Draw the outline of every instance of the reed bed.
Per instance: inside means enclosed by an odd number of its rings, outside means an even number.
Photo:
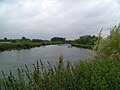
[[[69,61],[65,63],[63,63],[63,57],[61,57],[60,56],[59,61],[55,66],[53,66],[48,62],[47,62],[48,64],[46,68],[40,59],[40,61],[37,61],[36,66],[34,63],[33,66],[33,70],[30,70],[26,64],[24,69],[18,69],[18,73],[17,76],[14,76],[10,70],[10,73],[7,77],[3,71],[3,76],[0,80],[0,90],[119,90],[120,88],[120,60],[101,60],[97,59],[97,58],[89,62],[90,61],[80,61],[78,64],[74,65]]]

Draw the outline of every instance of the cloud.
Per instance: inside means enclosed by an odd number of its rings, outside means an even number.
[[[69,38],[67,39],[72,39],[77,38],[82,35],[91,34],[97,34],[102,27],[105,29],[103,30],[105,35],[108,35],[110,28],[119,23],[120,17],[119,4],[120,3],[116,2],[120,0],[113,1],[115,0],[68,0],[19,0],[0,0],[0,32],[2,37],[6,36],[10,38],[18,38],[24,36],[26,36],[32,38],[37,38],[48,39],[55,36],[61,36]]]

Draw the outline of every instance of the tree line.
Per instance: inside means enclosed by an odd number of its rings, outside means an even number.
[[[35,43],[40,42],[45,42],[43,41],[52,42],[60,42],[69,43],[73,43],[87,45],[94,45],[98,38],[97,36],[93,35],[83,35],[85,36],[81,36],[77,39],[73,40],[66,40],[66,38],[62,37],[54,37],[49,40],[35,39],[30,39],[26,37],[23,36],[21,39],[7,39],[7,37],[3,38],[5,39],[0,39],[0,42],[9,42],[13,43],[22,42],[35,42],[33,43],[37,42]]]

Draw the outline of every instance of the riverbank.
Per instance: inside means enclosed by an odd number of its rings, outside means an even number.
[[[28,49],[32,48],[37,47],[48,45],[62,44],[64,43],[62,42],[21,42],[17,43],[19,42],[15,43],[9,43],[11,42],[7,43],[8,42],[4,43],[1,42],[0,45],[0,51],[4,51],[9,50],[7,51],[11,50],[15,50]]]
[[[1,42],[0,45],[0,51],[6,51],[15,50],[28,49],[32,48],[37,47],[48,45],[53,45],[62,44],[66,44],[65,42],[52,42],[48,41],[50,42],[21,42],[17,43],[19,42],[15,43],[9,42],[10,43],[4,42],[6,43]],[[73,43],[72,42],[71,46],[82,48],[87,49],[92,49],[93,47],[93,45],[86,45]],[[67,43],[67,45],[68,44],[70,43]]]
[[[93,49],[94,45],[88,45],[82,44],[72,43],[71,45],[75,47],[77,47],[87,49]]]

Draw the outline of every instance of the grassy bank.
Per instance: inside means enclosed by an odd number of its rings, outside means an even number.
[[[13,50],[18,49],[16,50],[25,49],[29,49],[33,47],[38,47],[42,45],[42,43],[30,43],[26,42],[28,43],[0,43],[0,51],[11,50]]]
[[[22,42],[12,43],[8,42],[10,43],[0,43],[0,51],[11,50],[16,50],[25,49],[29,49],[34,47],[38,47],[47,45],[58,44],[63,44],[63,42]]]
[[[62,42],[36,42],[38,43],[30,42],[26,42],[14,43],[8,42],[10,43],[0,43],[0,51],[11,50],[16,50],[25,49],[29,49],[34,47],[38,47],[47,45],[51,45],[62,44],[66,44]],[[81,48],[91,49],[94,47],[92,45],[88,45],[76,44],[70,44],[73,46]]]
[[[88,45],[82,44],[72,43],[71,45],[76,47],[88,49],[93,49],[94,45]]]

